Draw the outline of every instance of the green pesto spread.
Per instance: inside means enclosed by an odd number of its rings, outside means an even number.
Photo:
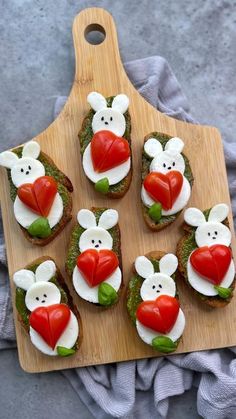
[[[191,226],[188,226],[188,232],[185,240],[180,250],[180,257],[185,270],[187,269],[187,263],[191,253],[196,249],[198,248],[197,244],[195,240],[195,234],[196,228]],[[195,290],[194,290],[201,300],[212,299],[218,298],[221,299],[220,295],[214,296],[206,296],[202,294]],[[208,209],[204,211],[203,212],[207,222],[208,220],[209,214],[211,209]],[[223,224],[227,225],[227,223],[225,219],[223,223]],[[186,272],[186,279],[187,277],[187,270]]]
[[[142,158],[142,183],[149,172],[149,168],[152,160],[152,158],[147,155],[143,149]],[[185,162],[185,170],[184,175],[187,179],[189,182],[191,187],[192,187],[194,178],[191,169],[189,161],[186,156],[182,154],[183,157]],[[161,144],[164,147],[167,142],[171,137],[169,135],[156,132],[152,132],[148,137],[149,138],[156,138]],[[155,223],[156,225],[169,223],[174,221],[181,211],[177,213],[176,214],[167,216],[163,216]],[[143,204],[145,211],[148,215],[149,208],[147,207]],[[154,222],[153,219],[152,222]]]
[[[45,175],[53,177],[57,182],[58,192],[60,195],[62,199],[64,209],[68,205],[69,197],[69,193],[67,189],[63,184],[63,183],[65,176],[52,162],[49,162],[43,153],[40,153],[40,154],[37,160],[38,160],[44,165],[45,169]],[[9,169],[8,171],[8,178],[10,185],[10,195],[13,202],[14,202],[17,195],[17,189],[13,183],[11,179],[11,173]],[[11,150],[21,158],[22,154],[23,147],[18,147],[17,149]],[[52,233],[57,229],[57,225],[55,225],[52,229]]]
[[[83,155],[86,148],[91,141],[93,137],[94,134],[92,130],[92,120],[95,113],[95,111],[91,109],[84,120],[81,131],[80,131],[78,136],[79,136],[80,143],[81,155]],[[123,137],[127,140],[131,148],[131,120],[130,115],[128,111],[125,112],[124,115],[126,123],[126,129]],[[126,189],[126,179],[124,178],[118,183],[114,185],[109,186],[109,188],[108,192],[113,192],[113,193],[117,192],[122,193],[124,189],[125,187]],[[114,96],[113,96],[106,99],[107,101],[107,107],[111,107]]]
[[[18,287],[16,288],[16,292],[15,301],[17,310],[22,320],[27,327],[29,327],[29,317],[31,312],[28,310],[25,304],[25,299],[26,291]],[[67,304],[68,302],[67,294],[59,284],[58,280],[57,279],[57,274],[55,274],[55,276],[48,281],[53,283],[57,286],[60,291],[61,295],[61,303]],[[40,263],[27,267],[27,269],[33,271],[31,272],[35,272]]]
[[[143,301],[140,294],[140,290],[144,279],[136,272],[132,277],[129,283],[128,288],[127,309],[133,323],[135,324],[136,322],[136,312],[139,304]],[[154,269],[155,272],[159,272],[159,260],[158,260],[151,258],[150,261],[152,262]],[[175,280],[175,275],[174,273],[171,277]]]
[[[85,229],[78,224],[77,224],[73,230],[72,232],[70,244],[67,256],[66,267],[68,271],[68,272],[71,276],[76,265],[76,261],[79,254],[81,253],[79,249],[79,241],[80,237],[85,230]],[[119,259],[120,253],[120,235],[119,228],[118,226],[114,226],[114,227],[106,231],[108,231],[109,232],[113,239],[113,250],[116,254]],[[101,215],[106,209],[107,208],[99,208],[101,209],[92,210],[95,215],[97,223]]]

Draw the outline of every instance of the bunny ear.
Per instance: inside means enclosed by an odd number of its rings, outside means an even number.
[[[229,212],[229,208],[227,204],[222,203],[214,206],[211,210],[209,214],[208,221],[213,222],[220,222],[224,221],[227,217]]]
[[[77,216],[77,220],[80,225],[84,228],[87,229],[92,227],[96,227],[96,218],[93,212],[87,209],[82,209],[78,212]]]
[[[13,152],[9,151],[5,151],[1,153],[0,154],[0,165],[6,168],[10,169],[16,164],[19,159],[17,155]]]
[[[143,278],[145,279],[151,275],[154,274],[154,269],[153,265],[149,259],[147,257],[143,256],[140,256],[136,258],[135,263],[135,269],[138,274]]]
[[[105,98],[99,93],[96,92],[92,92],[88,94],[87,99],[88,102],[94,111],[96,111],[96,112],[107,108],[107,103]]]
[[[30,157],[34,159],[36,159],[39,157],[40,151],[40,144],[35,141],[29,141],[24,145],[22,153],[22,157]]]
[[[144,150],[147,155],[152,158],[159,154],[163,151],[161,143],[155,138],[150,138],[145,142],[144,146]]]
[[[178,261],[177,257],[173,254],[166,254],[160,259],[159,266],[160,273],[167,274],[165,275],[171,276],[176,270],[178,266]]]
[[[35,275],[32,271],[24,269],[17,271],[13,276],[13,280],[16,286],[26,291],[32,286],[35,281]]]
[[[113,100],[112,105],[112,109],[113,109],[123,114],[127,111],[129,104],[129,97],[124,94],[118,94]]]
[[[56,271],[56,267],[55,263],[51,260],[46,260],[48,261],[45,261],[38,266],[35,272],[36,281],[43,281],[47,282],[48,281],[55,275]]]
[[[177,153],[181,153],[184,147],[184,143],[181,139],[177,137],[173,137],[166,143],[165,148],[166,152],[168,150],[173,151]]]
[[[189,208],[185,211],[184,215],[184,219],[186,223],[192,226],[197,227],[206,222],[204,214],[198,209],[196,208]]]
[[[118,213],[116,210],[112,209],[107,209],[109,210],[104,211],[100,217],[99,219],[98,226],[99,227],[101,227],[107,230],[108,230],[113,227],[118,223]]]

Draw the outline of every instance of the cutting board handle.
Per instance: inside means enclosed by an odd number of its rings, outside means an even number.
[[[110,77],[110,72],[115,65],[122,76],[128,79],[122,64],[119,51],[116,27],[112,16],[105,10],[101,8],[89,8],[82,11],[75,17],[73,25],[73,33],[76,65],[75,72],[75,82],[83,85],[86,84],[91,84],[98,89],[101,77],[107,80],[107,85],[110,86],[109,78],[113,79],[113,76]],[[98,31],[105,35],[105,38],[102,43],[96,45],[89,43],[86,39],[86,35],[91,31]],[[103,94],[111,95],[111,91],[103,92]]]

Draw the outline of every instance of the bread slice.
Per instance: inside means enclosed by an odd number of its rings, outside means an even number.
[[[190,255],[197,247],[194,236],[195,234],[195,228],[188,225],[188,224],[184,223],[183,228],[184,232],[184,236],[180,239],[177,245],[177,249],[176,254],[178,258],[179,264],[179,272],[184,280],[189,287],[200,300],[209,306],[213,308],[221,308],[226,306],[231,300],[233,296],[233,291],[235,287],[235,283],[236,277],[230,287],[232,290],[231,296],[227,299],[222,298],[219,296],[206,296],[200,293],[193,288],[190,284],[188,280],[187,271],[187,262]],[[228,227],[229,225],[228,218],[223,223]],[[204,212],[205,215],[210,210]]]
[[[68,275],[72,280],[73,271],[76,265],[77,259],[80,253],[79,246],[79,239],[81,235],[85,230],[84,228],[77,224],[72,231],[68,249],[66,264],[65,268]],[[119,267],[122,273],[122,264],[121,245],[121,241],[119,224],[117,224],[107,231],[112,235],[113,239],[113,246],[112,250],[116,253],[119,261]],[[97,222],[101,215],[107,208],[92,207],[91,210],[95,215]],[[123,286],[123,274],[122,276],[122,280],[120,288],[117,292],[118,296],[118,302]],[[104,308],[104,306],[98,303],[96,304],[91,302],[87,302],[89,303]],[[116,303],[112,305],[113,307]],[[110,308],[111,306],[106,307]]]
[[[82,158],[85,150],[88,145],[91,141],[93,137],[92,124],[92,119],[95,113],[92,109],[91,109],[86,116],[83,121],[81,130],[79,132],[78,136],[80,143],[81,158]],[[128,190],[131,182],[132,176],[132,154],[131,156],[131,167],[129,172],[126,177],[116,184],[109,187],[108,193],[105,195],[110,198],[118,199],[124,196]],[[128,110],[124,115],[126,122],[126,130],[124,134],[124,138],[128,141],[131,149],[131,118]],[[114,96],[106,98],[108,107],[110,107],[114,98]],[[92,184],[94,183],[90,181]]]
[[[52,228],[51,235],[45,238],[32,237],[25,228],[19,225],[23,233],[27,240],[36,245],[43,246],[47,245],[50,242],[61,232],[67,223],[71,220],[72,216],[72,201],[71,192],[73,192],[73,186],[71,182],[67,176],[62,172],[58,169],[54,162],[48,155],[41,151],[38,160],[44,165],[45,169],[45,175],[52,176],[56,180],[58,187],[58,191],[62,198],[64,210],[63,211],[63,215],[58,224]],[[12,182],[10,172],[8,169],[8,178],[10,185],[10,193],[13,203],[17,194],[17,189]],[[14,152],[20,157],[22,153],[22,146],[12,150]]]
[[[156,222],[150,217],[148,212],[149,208],[141,201],[142,211],[145,222],[149,228],[153,231],[159,231],[163,229],[174,222],[179,215],[180,215],[181,211],[173,215],[167,216],[162,216],[160,220]],[[157,132],[153,132],[144,137],[144,144],[150,138],[156,138],[162,145],[164,147],[168,140],[173,137],[166,134],[161,133]],[[142,167],[141,178],[142,184],[147,174],[148,176],[150,164],[152,159],[148,156],[146,154],[143,149],[142,158]],[[185,163],[185,170],[184,175],[188,180],[192,189],[194,179],[193,176],[188,158],[182,153],[181,153],[184,159]]]
[[[135,268],[135,264],[133,264],[132,269],[132,277],[129,282],[127,290],[127,309],[132,322],[135,327],[136,323],[136,312],[139,304],[143,301],[140,294],[140,291],[144,278],[138,275]],[[145,256],[153,262],[154,266],[155,272],[159,272],[159,260],[167,253],[162,251],[153,251],[146,254]],[[177,287],[176,292],[175,299],[179,300]],[[176,273],[170,276],[176,281]],[[181,339],[181,336],[176,342],[177,347]]]
[[[78,310],[74,303],[71,295],[63,277],[58,267],[56,266],[57,270],[56,271],[55,277],[53,281],[59,288],[61,292],[61,302],[67,304],[76,317],[79,325],[79,335],[76,343],[73,349],[78,350],[81,344],[83,336],[82,324],[80,315]],[[17,315],[18,319],[25,331],[29,334],[29,318],[30,312],[27,308],[25,304],[25,297],[26,291],[20,288],[16,287],[15,303],[17,310]],[[47,260],[52,260],[55,264],[55,261],[51,257],[45,256],[37,259],[33,262],[25,267],[24,269],[31,270],[35,272],[36,268],[43,262]]]

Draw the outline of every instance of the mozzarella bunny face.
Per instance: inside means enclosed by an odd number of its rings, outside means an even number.
[[[8,151],[2,152],[0,155],[0,165],[12,170],[11,171],[11,178],[14,185],[18,187],[26,183],[32,183],[38,178],[45,175],[45,169],[42,163],[39,161],[37,159],[40,153],[40,145],[34,141],[30,141],[24,145],[22,153],[22,158],[19,158],[14,152]]]
[[[197,228],[195,234],[195,239],[198,247],[209,246],[217,244],[225,245],[226,246],[230,246],[231,240],[231,233],[228,227],[221,223],[228,217],[229,207],[225,204],[219,204],[214,206],[211,210],[209,214],[208,221],[206,221],[204,214],[200,210],[196,208],[189,208],[185,211],[184,218],[185,222],[190,225]]]
[[[79,241],[79,245],[80,253],[88,249],[93,249],[100,250],[104,249],[111,250],[113,246],[113,241],[112,237],[107,230],[115,226],[118,222],[118,211],[111,209],[104,211],[100,217],[97,226],[96,218],[93,212],[86,209],[83,209],[78,212],[77,218],[78,222],[82,227],[86,229],[81,235]]]
[[[153,265],[147,257],[143,256],[138,257],[135,262],[135,268],[137,272],[144,280],[140,290],[140,294],[143,300],[156,300],[156,298],[162,295],[167,295],[175,297],[176,293],[176,288],[175,281],[170,277],[176,270],[178,265],[178,261],[176,256],[172,254],[167,254],[161,258],[159,262],[159,266],[160,272],[155,274]]]
[[[23,269],[16,272],[13,277],[13,280],[16,286],[26,291],[25,299],[25,303],[28,310],[32,311],[39,307],[43,306],[47,306],[60,303],[61,297],[60,291],[54,283],[48,281],[55,275],[56,271],[56,267],[54,261],[48,260],[39,265],[36,270],[35,273],[29,270]]]
[[[153,159],[150,165],[150,172],[154,172],[153,171],[165,174],[172,170],[178,171],[182,174],[184,174],[185,168],[185,164],[183,156],[181,155],[184,145],[183,141],[179,138],[175,137],[169,140],[166,144],[163,151],[161,143],[155,138],[150,138],[145,142],[144,146],[144,150],[147,155]]]
[[[93,116],[92,125],[93,132],[96,133],[102,130],[107,130],[112,132],[118,136],[123,136],[126,128],[126,123],[125,118],[123,114],[127,111],[129,104],[129,100],[127,96],[123,94],[117,95],[113,100],[111,108],[108,109],[106,99],[102,95],[96,92],[92,92],[88,95],[87,100],[91,107],[97,113]]]

